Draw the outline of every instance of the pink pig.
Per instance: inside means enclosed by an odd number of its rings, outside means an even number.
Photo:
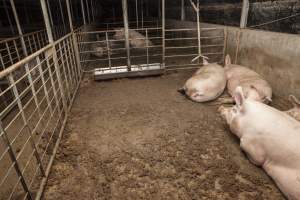
[[[243,151],[245,151],[250,161],[256,165],[260,166],[271,176],[278,186],[288,199],[293,200],[300,200],[300,123],[296,120],[285,113],[262,103],[245,97],[241,87],[237,87],[234,97],[236,104],[234,107],[228,108],[221,106],[219,110],[223,118],[225,118],[230,127],[231,131],[240,138],[240,146]]]

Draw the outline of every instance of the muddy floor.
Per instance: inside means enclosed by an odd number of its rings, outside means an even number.
[[[51,200],[63,199],[65,200],[78,199],[82,200],[111,199],[115,200],[124,199],[132,200],[137,199],[168,199],[172,200],[181,199],[268,199],[272,200],[283,199],[282,195],[273,182],[263,171],[250,163],[239,147],[239,141],[231,134],[223,121],[216,112],[217,106],[195,103],[188,100],[176,91],[191,74],[190,72],[169,74],[161,77],[154,77],[138,79],[125,79],[102,82],[97,82],[86,80],[82,83],[79,93],[72,110],[63,139],[44,194],[44,199]]]

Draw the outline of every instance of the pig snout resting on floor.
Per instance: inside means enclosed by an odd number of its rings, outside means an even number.
[[[190,98],[192,100],[198,102],[204,102],[213,100],[219,97],[223,92],[226,86],[226,78],[225,74],[224,69],[223,67],[217,64],[210,64],[206,61],[204,61],[204,66],[202,67],[198,70],[196,72],[191,78],[187,80],[183,88],[179,89],[178,91],[184,94]]]
[[[300,200],[300,123],[296,120],[285,113],[260,102],[245,98],[241,87],[237,87],[234,98],[237,104],[234,107],[228,108],[221,106],[219,110],[222,116],[228,123],[232,132],[240,138],[240,146],[247,155],[251,162],[263,168],[273,179],[284,194],[291,200]]]
[[[233,96],[235,90],[238,86],[242,86],[245,96],[245,97],[258,101],[266,103],[270,102],[272,98],[272,91],[271,87],[267,81],[262,78],[259,74],[252,70],[246,67],[238,65],[231,64],[231,60],[229,55],[226,56],[225,65],[225,71],[227,79],[227,88],[230,95]]]
[[[140,48],[144,48],[148,46],[153,46],[153,43],[143,35],[142,34],[138,32],[133,30],[129,30],[129,41],[131,46],[133,47]],[[115,39],[120,40],[124,40],[125,38],[125,30],[123,29],[118,29],[115,34],[114,37]]]
[[[291,95],[289,97],[289,101],[292,103],[293,107],[293,108],[287,111],[285,111],[287,114],[299,121],[300,121],[300,102],[295,96]]]

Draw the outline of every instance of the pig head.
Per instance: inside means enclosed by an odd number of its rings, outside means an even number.
[[[245,98],[243,91],[241,87],[237,87],[234,97],[236,102],[235,106],[230,108],[220,107],[219,110],[222,116],[229,125],[232,132],[240,138],[240,147],[247,155],[250,161],[254,164],[262,167],[273,179],[277,185],[289,200],[300,200],[300,123],[285,113],[260,102]]]
[[[271,87],[267,81],[262,78],[259,74],[252,70],[246,67],[240,65],[236,65],[231,63],[231,60],[229,55],[226,56],[225,65],[225,71],[228,83],[227,84],[227,88],[230,95],[233,96],[235,89],[239,86],[243,88],[244,93],[245,97],[258,101],[266,103],[268,103],[272,101],[272,91]]]

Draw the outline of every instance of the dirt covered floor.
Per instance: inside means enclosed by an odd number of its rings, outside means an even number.
[[[154,77],[138,79],[123,79],[104,82],[96,82],[86,79],[82,84],[71,114],[44,196],[46,200],[55,200],[60,199],[69,200],[78,199],[82,200],[111,199],[115,200],[124,199],[132,200],[137,199],[229,199],[252,200],[266,199],[275,200],[284,198],[270,178],[260,169],[251,164],[239,148],[239,142],[229,131],[227,127],[216,111],[218,106],[195,103],[188,100],[176,91],[191,74],[190,72],[167,74],[161,77]]]

